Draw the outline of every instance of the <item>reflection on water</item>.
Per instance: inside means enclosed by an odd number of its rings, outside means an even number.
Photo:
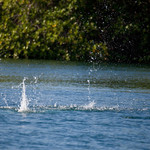
[[[150,74],[150,69],[148,66],[144,66],[145,68],[134,66],[127,65],[122,67],[121,65],[119,66],[102,64],[98,65],[92,70],[92,66],[89,64],[76,63],[51,61],[38,61],[16,60],[2,61],[1,59],[0,66],[1,64],[0,73],[0,82],[18,82],[20,83],[24,77],[30,77],[28,82],[32,82],[33,78],[38,78],[39,82],[50,83],[56,83],[75,84],[81,86],[88,83],[86,82],[88,81],[95,86],[102,87],[107,87],[118,88],[122,87],[137,88],[142,87],[140,88],[145,88],[149,89],[150,87]],[[93,71],[88,71],[91,70]]]

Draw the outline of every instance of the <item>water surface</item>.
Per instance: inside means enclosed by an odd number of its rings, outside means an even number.
[[[97,65],[93,63],[89,64],[73,62],[47,61],[39,60],[20,60],[2,59],[0,62],[0,149],[34,149],[75,150],[80,150],[119,149],[117,150],[134,149],[145,150],[150,148],[150,66],[128,65],[102,64]],[[27,103],[22,104],[23,99],[28,101],[27,109],[20,105],[27,105]]]

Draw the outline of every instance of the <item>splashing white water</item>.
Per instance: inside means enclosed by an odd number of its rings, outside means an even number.
[[[28,106],[29,104],[29,102],[26,95],[26,91],[25,82],[26,78],[24,78],[22,84],[22,97],[20,107],[18,111],[19,112],[24,112],[29,110]]]
[[[96,103],[93,101],[92,101],[88,104],[83,106],[84,109],[93,109]]]
[[[88,100],[90,101],[91,100],[90,93],[91,95],[90,86],[90,80],[87,80],[88,86],[87,90],[88,88]]]

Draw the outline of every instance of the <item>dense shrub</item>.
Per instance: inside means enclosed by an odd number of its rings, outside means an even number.
[[[139,0],[133,1],[126,0],[128,1],[96,0],[95,1],[89,0],[34,0],[0,0],[0,57],[23,58],[38,58],[47,59],[70,60],[87,60],[91,59],[99,61],[107,61],[136,62],[149,62],[150,58],[149,46],[149,15],[150,11],[149,6],[150,2],[147,0],[143,1]]]

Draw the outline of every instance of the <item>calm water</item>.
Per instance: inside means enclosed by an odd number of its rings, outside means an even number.
[[[68,150],[98,150],[102,149],[111,150],[135,150],[146,150],[150,149],[150,66],[118,65],[99,64],[101,65],[67,62],[48,61],[36,60],[2,60],[0,62],[0,149],[8,149],[12,150],[21,149],[37,149]]]

